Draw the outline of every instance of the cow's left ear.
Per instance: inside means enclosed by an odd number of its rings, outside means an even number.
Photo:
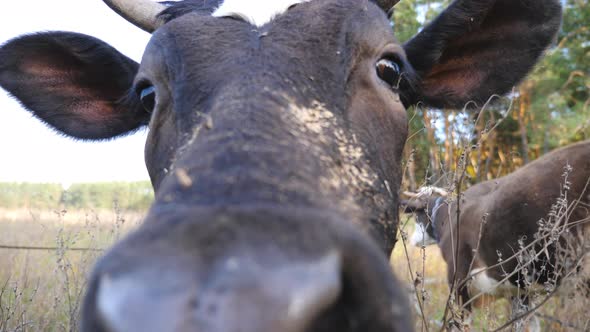
[[[462,108],[469,103],[484,104],[493,94],[505,94],[529,72],[542,54],[554,39],[560,27],[562,10],[559,0],[456,0],[423,30],[404,45],[408,59],[421,78],[421,87],[409,95],[409,105],[421,102],[434,107]]]
[[[139,65],[107,44],[93,37],[69,32],[51,32],[29,35],[12,40],[0,48],[0,85],[20,101],[22,105],[48,124],[66,135],[83,139],[103,139],[113,137],[130,132],[146,124],[150,115],[144,111],[137,96],[130,92]]]

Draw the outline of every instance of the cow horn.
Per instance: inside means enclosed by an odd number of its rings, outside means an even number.
[[[437,187],[431,187],[429,188],[433,191],[432,192],[444,197],[448,197],[449,196],[449,192],[445,189]]]
[[[417,198],[419,195],[420,194],[408,191],[404,191],[403,193],[402,191],[402,195],[409,198]]]
[[[449,196],[449,192],[445,189],[439,187],[431,186],[426,186],[419,189],[418,195],[422,197],[423,196],[431,196],[435,194],[440,196],[447,197]]]
[[[390,12],[393,8],[400,0],[376,0],[377,5],[385,11],[385,12],[390,13]]]
[[[163,25],[164,21],[157,16],[167,7],[165,5],[149,0],[103,0],[105,4],[118,14],[131,23],[147,32],[152,33],[158,28]]]
[[[449,196],[449,192],[443,188],[431,186],[425,186],[427,187],[422,187],[417,191],[419,192],[414,192],[406,191],[402,192],[402,195],[409,198],[418,198],[431,196],[434,194],[436,194],[443,197],[447,197]]]

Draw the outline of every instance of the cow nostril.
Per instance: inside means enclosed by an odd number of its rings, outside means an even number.
[[[218,312],[217,307],[216,305],[215,305],[209,305],[207,308],[207,312],[209,315],[213,315]]]
[[[193,297],[189,300],[188,305],[192,310],[197,310],[199,308],[200,304],[200,303],[197,297]]]
[[[230,290],[226,287],[224,286],[220,286],[216,288],[216,292],[221,295],[222,295],[228,292]]]
[[[297,279],[292,284],[289,292],[282,294],[288,294],[289,301],[287,313],[287,320],[282,331],[289,331],[298,332],[305,331],[313,322],[333,305],[337,302],[342,290],[342,277],[341,260],[338,254],[333,253],[326,256],[320,261],[305,267],[307,270],[296,271],[292,276]]]
[[[337,298],[335,298],[333,302],[317,312],[304,331],[350,331],[353,324],[351,323],[354,319],[351,315],[349,309],[355,305],[350,293],[346,288],[345,284]]]
[[[342,282],[341,259],[339,253],[329,253],[318,260],[301,262],[297,263],[293,262],[282,266],[274,266],[260,270],[253,268],[241,271],[239,280],[232,279],[229,275],[227,280],[221,281],[230,284],[230,291],[223,295],[211,294],[210,300],[218,304],[219,308],[216,318],[209,314],[208,319],[215,318],[217,330],[258,332],[265,331],[300,332],[307,331],[314,321],[333,305],[339,298],[342,288]],[[263,275],[264,279],[259,278]]]
[[[192,308],[200,308],[201,302],[192,293],[186,291],[186,279],[182,279],[183,273],[164,275],[158,270],[148,270],[115,276],[105,275],[100,277],[97,287],[93,320],[99,321],[106,331],[115,332],[149,332],[177,330],[184,323],[181,311],[188,306]]]

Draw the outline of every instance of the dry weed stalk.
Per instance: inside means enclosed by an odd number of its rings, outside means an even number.
[[[508,321],[500,322],[495,317],[491,317],[493,325],[498,326],[495,331],[504,330],[510,328],[515,331],[522,331],[525,326],[525,321],[535,315],[545,319],[555,329],[565,329],[569,331],[590,331],[590,319],[584,314],[579,315],[576,322],[568,320],[556,318],[546,314],[540,314],[541,310],[557,293],[564,283],[571,281],[579,276],[579,272],[588,262],[590,247],[590,241],[584,238],[584,232],[579,230],[590,223],[589,219],[579,220],[571,220],[572,212],[579,206],[581,197],[568,197],[570,185],[569,178],[572,168],[568,166],[564,169],[562,191],[546,219],[539,221],[539,229],[533,240],[522,238],[510,257],[498,256],[498,263],[478,272],[483,273],[494,268],[503,268],[507,262],[517,261],[517,268],[512,271],[504,271],[503,279],[498,283],[506,282],[517,274],[523,283],[518,289],[515,309]],[[456,291],[472,280],[475,274],[471,274],[475,260],[474,256],[469,266],[469,277],[465,280],[451,280],[441,323],[427,318],[425,311],[428,300],[425,278],[426,252],[423,245],[420,251],[422,267],[413,267],[406,245],[407,235],[402,228],[401,233],[404,253],[409,272],[413,279],[412,289],[417,303],[416,307],[422,332],[430,329],[451,330],[464,330],[468,325],[463,316],[464,308],[486,294],[473,294],[468,303],[460,303]],[[486,124],[478,142],[473,146],[471,137],[461,138],[462,152],[456,166],[456,170],[445,177],[452,180],[446,189],[453,192],[457,203],[453,216],[460,220],[461,213],[461,197],[471,153],[495,130],[511,111],[513,100],[511,100],[504,117],[494,124]],[[587,308],[590,304],[589,274],[586,279],[579,277],[574,287],[578,292],[583,291],[587,295],[574,297],[570,304],[575,303],[580,307]],[[456,268],[458,250],[456,250],[461,240],[458,235],[460,224],[456,222],[456,229],[452,230],[455,257],[452,265]],[[541,275],[548,271],[554,271],[548,281],[544,283],[541,292],[534,289]],[[480,223],[479,236],[475,252],[479,250],[481,235],[488,216],[484,215]],[[474,121],[476,125],[489,104],[485,104]],[[485,318],[490,320],[489,306]],[[556,252],[553,257],[549,252]]]
[[[59,210],[50,215],[44,211],[37,211],[21,215],[29,217],[13,221],[8,219],[3,226],[17,231],[36,229],[40,241],[35,242],[36,237],[24,236],[16,238],[8,232],[9,236],[0,238],[0,242],[13,242],[29,245],[27,247],[43,247],[51,250],[35,250],[12,248],[1,249],[0,274],[0,332],[55,331],[77,331],[82,294],[86,284],[86,276],[100,252],[99,248],[107,246],[128,230],[127,218],[134,220],[135,214],[124,214],[122,210],[118,209],[111,213],[112,218],[104,211],[71,211]],[[82,247],[92,249],[91,251],[76,250]],[[0,212],[0,224],[4,221]]]

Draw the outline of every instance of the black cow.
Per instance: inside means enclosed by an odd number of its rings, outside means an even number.
[[[458,212],[457,201],[438,195],[424,195],[402,203],[407,213],[416,213],[416,230],[410,239],[411,243],[418,246],[437,244],[448,267],[448,279],[451,284],[455,278],[458,284],[457,293],[468,314],[471,310],[471,298],[479,293],[508,297],[527,306],[530,291],[546,290],[547,283],[556,286],[565,273],[572,272],[563,265],[569,260],[574,261],[580,257],[572,257],[570,250],[562,250],[569,247],[575,252],[589,250],[583,247],[590,245],[590,141],[584,141],[551,152],[506,176],[472,186],[462,194]],[[550,243],[558,238],[561,244]]]
[[[82,330],[87,331],[381,331],[406,331],[412,329],[404,293],[391,273],[387,257],[395,244],[401,154],[407,135],[406,107],[420,103],[438,107],[481,106],[492,94],[505,93],[529,71],[553,39],[562,21],[559,0],[458,0],[404,46],[395,40],[387,15],[396,0],[284,0],[280,1],[192,0],[159,4],[143,1],[107,1],[114,10],[153,35],[139,65],[96,38],[69,32],[38,33],[18,38],[0,48],[0,84],[43,121],[67,135],[81,139],[98,140],[123,135],[147,125],[150,129],[145,155],[156,198],[142,226],[107,253],[96,266],[84,301]]]

